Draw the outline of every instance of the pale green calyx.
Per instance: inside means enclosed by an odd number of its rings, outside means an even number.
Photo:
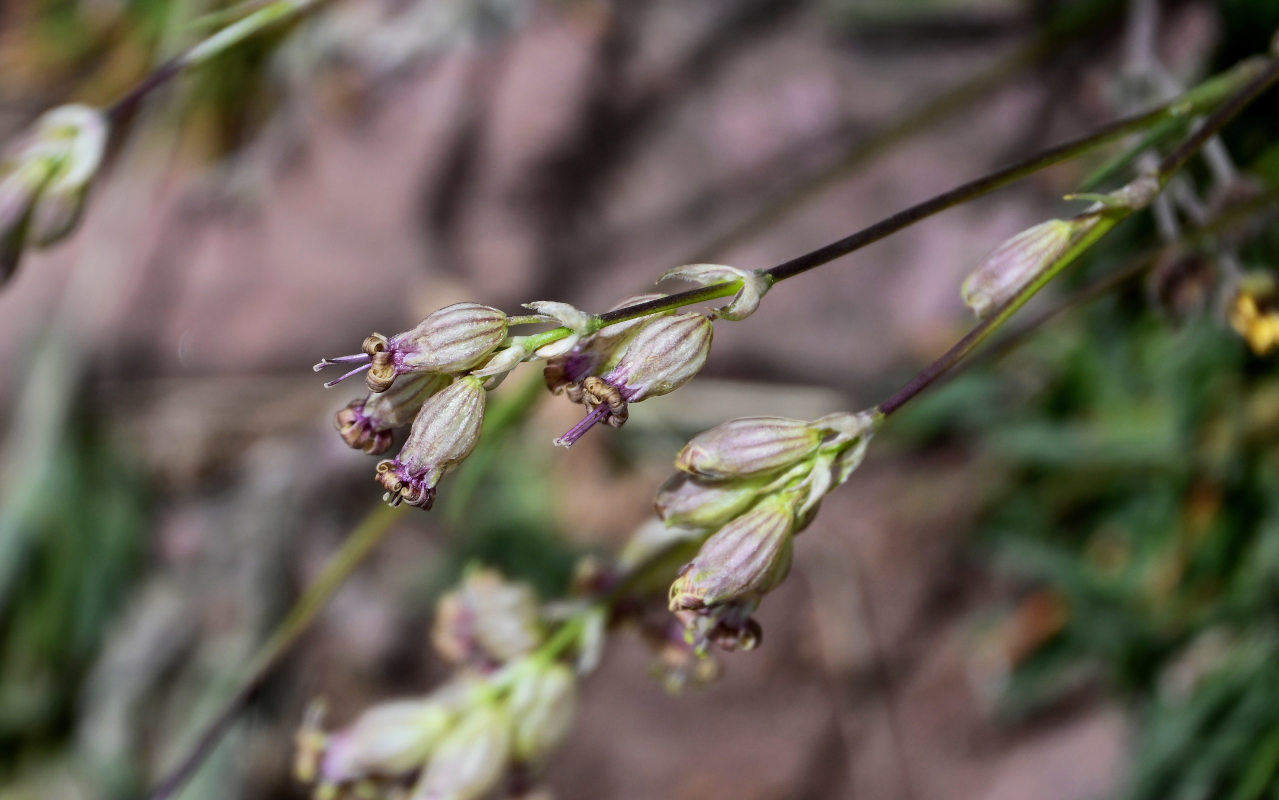
[[[733,282],[740,282],[740,287],[728,304],[715,310],[718,317],[732,321],[744,320],[756,311],[762,298],[772,286],[772,282],[766,272],[755,270],[746,270],[725,265],[709,264],[690,264],[674,268],[663,274],[658,280],[679,279],[703,285]]]
[[[781,417],[761,417],[737,418],[697,435],[682,448],[675,461],[676,467],[683,472],[713,479],[742,477],[772,473],[804,460],[818,449],[823,439],[823,431],[808,421]]]
[[[690,610],[698,611],[730,603],[753,603],[780,583],[789,571],[793,549],[792,534],[796,523],[791,499],[778,493],[761,501],[755,508],[731,521],[706,540],[697,555],[682,571],[670,590],[670,607],[672,611]]]
[[[511,751],[511,725],[508,716],[500,706],[490,703],[472,707],[440,742],[410,796],[410,800],[475,800],[491,791],[504,773]]]

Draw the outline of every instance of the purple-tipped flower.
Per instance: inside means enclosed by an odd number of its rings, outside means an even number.
[[[505,313],[495,308],[475,303],[458,303],[433,312],[414,328],[389,338],[377,332],[366,338],[362,346],[362,353],[322,360],[313,367],[317,372],[330,365],[356,364],[355,368],[325,385],[330,387],[367,369],[366,382],[372,392],[383,392],[390,388],[397,376],[408,373],[431,372],[445,374],[462,373],[483,362],[507,337],[508,319]]]
[[[560,394],[568,390],[573,393],[576,386],[587,377],[607,370],[615,364],[623,347],[638,331],[645,324],[673,312],[669,311],[605,326],[588,337],[580,339],[572,349],[566,353],[549,358],[544,369],[544,376],[548,389],[555,394]],[[614,305],[609,311],[624,308],[664,297],[660,292],[629,297]]]
[[[587,416],[569,431],[554,442],[558,445],[569,447],[595,424],[601,421],[619,428],[628,418],[628,403],[666,394],[680,387],[698,373],[708,357],[713,335],[713,324],[702,314],[684,313],[656,319],[644,325],[625,345],[615,365],[602,377],[588,376],[579,383],[580,398],[571,395],[589,409]]]
[[[426,400],[447,386],[452,380],[449,376],[431,373],[422,373],[398,382],[385,392],[369,394],[366,398],[353,401],[336,414],[336,426],[341,436],[348,446],[371,455],[382,454],[391,445],[394,429],[410,424]]]
[[[414,422],[409,436],[396,459],[382,460],[377,466],[376,478],[386,491],[386,500],[393,505],[404,503],[428,509],[433,504],[436,486],[446,471],[463,460],[472,452],[480,436],[486,400],[483,378],[465,375],[424,403]]]

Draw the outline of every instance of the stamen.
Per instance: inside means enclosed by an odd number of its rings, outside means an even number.
[[[611,413],[607,404],[601,403],[586,416],[563,435],[553,441],[556,446],[570,447],[574,443],[592,427],[597,423],[605,419]]]
[[[318,372],[329,366],[353,362],[364,361],[370,358],[366,353],[355,354],[331,358],[322,358],[321,361],[313,366],[313,371]]]
[[[341,376],[324,384],[324,388],[331,388],[335,386],[350,377],[369,369],[372,365],[372,362],[361,365]]]

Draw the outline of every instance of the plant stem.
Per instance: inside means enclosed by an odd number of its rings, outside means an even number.
[[[188,69],[204,63],[210,58],[236,45],[285,19],[313,10],[323,4],[324,0],[278,0],[255,10],[198,42],[182,54],[166,61],[157,67],[130,90],[105,109],[105,114],[110,122],[117,123],[132,114],[146,97]]]
[[[1144,130],[1167,120],[1201,114],[1230,98],[1244,94],[1248,97],[1238,107],[1245,105],[1261,88],[1259,81],[1274,72],[1277,62],[1262,58],[1242,62],[1231,70],[1209,79],[1176,99],[1146,112],[1115,121],[1088,135],[1057,146],[963,184],[896,213],[848,236],[762,271],[774,283],[799,275],[854,252],[935,214],[981,196],[1055,164],[1073,158],[1132,133]],[[597,318],[605,326],[731,295],[738,289],[735,282],[702,287],[603,313]],[[535,339],[539,347],[572,334],[568,328],[558,328],[537,335]],[[1242,83],[1245,88],[1232,95]]]
[[[400,514],[400,509],[380,504],[366,516],[326,564],[318,577],[293,606],[285,618],[259,650],[236,689],[214,717],[207,722],[187,749],[156,785],[150,796],[154,800],[167,800],[175,795],[209,755],[234,723],[241,710],[250,702],[267,679],[308,628],[336,591],[382,540]]]
[[[881,415],[888,416],[926,389],[952,368],[1006,321],[1047,283],[1119,222],[1131,214],[1134,209],[1110,209],[1092,229],[992,315],[978,324],[940,357],[915,376],[876,409]],[[1270,60],[1240,88],[1226,99],[1204,119],[1200,126],[1157,165],[1155,176],[1161,187],[1244,108],[1279,79],[1279,60]]]

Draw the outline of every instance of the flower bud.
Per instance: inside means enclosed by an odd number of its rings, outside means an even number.
[[[989,254],[963,283],[962,294],[965,304],[971,308],[979,319],[983,319],[1012,299],[1064,254],[1076,236],[1096,224],[1095,215],[1066,220],[1052,219],[1029,228],[1006,241]]]
[[[367,710],[348,728],[328,736],[318,776],[322,783],[343,783],[370,776],[404,774],[421,766],[452,723],[454,712],[432,697],[422,699],[394,701],[377,705]]]
[[[739,603],[756,601],[784,580],[789,570],[793,551],[792,537],[795,521],[791,500],[781,495],[772,495],[759,503],[755,508],[731,521],[706,540],[698,554],[682,571],[670,590],[670,607],[672,611],[706,609],[732,602]]]
[[[1256,355],[1264,356],[1279,346],[1279,281],[1271,274],[1263,272],[1252,272],[1242,278],[1229,310],[1229,321],[1233,329],[1245,340]]]
[[[384,393],[370,393],[365,399],[353,401],[337,413],[336,426],[341,436],[348,446],[372,455],[381,454],[390,446],[394,429],[411,423],[426,400],[447,386],[452,381],[449,376],[423,372],[398,382]]]
[[[576,677],[572,669],[561,663],[531,665],[516,681],[509,696],[507,709],[513,723],[512,748],[515,758],[521,762],[535,764],[543,761],[563,740],[571,729],[576,707]]]
[[[105,118],[99,110],[81,105],[68,105],[48,111],[36,123],[36,140],[27,152],[28,157],[47,159],[50,166],[49,178],[32,211],[29,236],[33,245],[43,247],[58,241],[71,231],[80,217],[89,185],[99,170],[106,147],[108,128]]]
[[[507,662],[534,649],[544,639],[537,596],[526,584],[509,582],[494,570],[476,570],[468,573],[457,589],[444,595],[438,602],[432,642],[440,656],[453,663],[467,662],[488,666]]]
[[[597,422],[603,421],[614,427],[620,427],[628,417],[627,404],[674,391],[695,376],[706,362],[713,337],[713,324],[705,316],[693,313],[684,313],[656,319],[644,325],[626,344],[615,366],[602,378],[591,376],[581,382],[581,402],[591,410],[581,422],[556,441],[556,445],[570,446]]]
[[[671,476],[660,488],[655,500],[655,508],[662,521],[668,526],[704,530],[716,530],[747,509],[758,499],[763,483],[747,481],[714,481],[680,472]]]
[[[471,709],[441,741],[410,796],[410,800],[476,800],[494,788],[504,771],[510,756],[510,721],[502,709],[491,703]]]
[[[394,506],[402,502],[428,509],[432,506],[436,486],[447,470],[464,460],[473,450],[480,437],[486,400],[483,379],[471,375],[458,379],[448,387],[427,399],[415,418],[408,438],[396,459],[382,460],[377,466],[376,478],[387,492],[386,500]]]
[[[55,243],[71,231],[79,219],[89,186],[99,170],[105,150],[108,131],[106,119],[100,111],[83,105],[66,105],[47,112],[38,118],[21,142],[5,157],[6,169],[0,188],[0,282],[12,274],[26,245],[42,247]]]
[[[722,478],[769,474],[786,468],[807,458],[820,447],[824,436],[822,430],[810,422],[790,418],[761,416],[735,419],[697,435],[686,444],[677,456],[675,466],[682,471],[703,477]]]
[[[716,315],[721,318],[733,321],[743,320],[751,315],[758,307],[761,299],[772,286],[772,279],[763,271],[741,269],[729,266],[712,264],[689,264],[665,272],[658,280],[679,279],[704,285],[731,282],[740,282],[741,286],[728,304],[716,310]]]

